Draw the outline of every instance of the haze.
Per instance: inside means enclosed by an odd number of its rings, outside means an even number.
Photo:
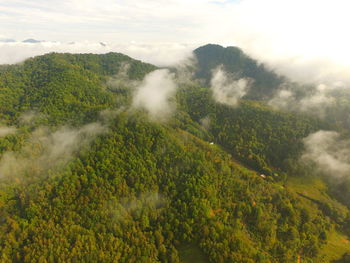
[[[350,3],[344,0],[326,1],[277,0],[205,1],[164,0],[141,1],[130,0],[124,1],[101,0],[97,2],[89,0],[82,1],[72,0],[56,1],[44,1],[40,0],[26,1],[21,0],[7,1],[1,0],[0,5],[0,21],[2,28],[0,38],[4,40],[13,39],[17,41],[13,43],[1,43],[0,63],[16,63],[28,57],[54,51],[105,53],[111,51],[122,52],[139,59],[159,65],[175,64],[189,55],[194,48],[206,43],[216,43],[224,45],[237,45],[254,58],[258,59],[279,72],[299,81],[331,84],[336,83],[349,84],[350,55],[347,51],[350,41],[346,29],[350,22],[350,18],[347,14]],[[19,42],[27,38],[49,41],[45,43],[32,44]]]

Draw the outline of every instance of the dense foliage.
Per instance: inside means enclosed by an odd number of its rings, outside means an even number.
[[[117,73],[124,64],[128,65],[128,74],[131,79],[142,79],[145,74],[156,68],[154,66],[136,61],[122,54],[110,53],[98,56],[92,54],[78,55],[52,53],[47,55],[33,58],[27,60],[21,65],[8,66],[1,71],[0,80],[1,91],[0,102],[0,115],[2,119],[14,121],[19,117],[21,113],[28,111],[36,111],[47,116],[47,123],[52,124],[61,124],[69,121],[75,125],[94,120],[100,111],[113,105],[113,95],[105,90],[105,83],[107,78]]]
[[[196,85],[188,85],[181,90],[179,96],[183,109],[189,112],[194,121],[202,122],[205,121],[209,122],[208,128],[211,134],[215,137],[215,141],[221,145],[238,159],[249,166],[259,171],[271,175],[271,166],[284,171],[289,170],[299,156],[303,148],[302,139],[311,133],[321,129],[326,129],[331,126],[319,120],[307,116],[292,114],[274,110],[258,102],[250,101],[245,101],[241,103],[239,107],[231,107],[226,105],[215,103],[212,98],[210,90]]]
[[[273,110],[258,102],[246,101],[234,108],[214,103],[209,89],[196,83],[182,85],[176,95],[177,111],[168,122],[157,123],[150,121],[145,113],[127,110],[132,90],[127,81],[110,84],[111,80],[120,79],[120,71],[126,69],[126,76],[131,82],[140,80],[155,67],[116,53],[101,55],[83,54],[77,55],[55,53],[27,60],[21,65],[5,66],[0,69],[0,109],[2,124],[16,127],[16,132],[0,138],[0,157],[38,160],[27,169],[10,171],[10,176],[0,176],[0,262],[181,262],[183,245],[200,250],[209,262],[321,262],[322,251],[334,231],[341,231],[346,225],[349,211],[323,192],[325,198],[317,200],[287,185],[285,176],[272,176],[276,173],[288,174],[302,148],[301,138],[327,125],[310,117],[294,115]],[[73,156],[54,168],[40,160],[49,160],[40,155],[45,145],[36,142],[50,142],[50,140],[34,140],[33,136],[45,125],[54,134],[62,131],[62,126],[84,130],[84,125],[94,122],[105,128],[93,135],[81,132],[77,136],[92,136],[85,144],[71,152],[62,152]],[[262,66],[252,65],[243,70],[257,69],[262,70]],[[7,166],[0,160],[0,173]],[[58,141],[66,147],[64,140]],[[270,79],[279,80],[272,75]]]
[[[139,119],[122,116],[115,119],[110,133],[97,139],[89,151],[84,152],[61,173],[54,173],[31,184],[20,185],[4,196],[1,213],[4,221],[2,225],[2,261],[27,262],[83,261],[124,262],[178,262],[176,246],[182,242],[196,242],[213,262],[268,262],[274,259],[279,262],[294,262],[301,249],[305,258],[314,258],[325,240],[326,233],[331,227],[330,221],[322,218],[322,214],[312,215],[298,204],[298,199],[280,186],[265,181],[256,174],[232,162],[230,156],[185,132],[169,130],[160,126],[144,122]]]

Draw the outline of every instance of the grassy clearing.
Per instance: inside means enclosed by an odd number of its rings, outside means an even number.
[[[328,195],[328,191],[327,186],[321,178],[317,177],[308,177],[289,177],[286,183],[287,189],[297,194],[300,194],[323,203],[330,204],[328,205],[338,211],[338,213],[345,215],[347,213],[348,209],[343,205],[334,199],[333,199]],[[301,198],[304,199],[303,203],[307,204],[305,198]]]
[[[178,249],[181,263],[209,263],[209,261],[203,252],[196,246],[192,244],[188,244],[186,245],[181,245]]]
[[[346,215],[348,209],[343,205],[330,197],[327,192],[327,187],[323,180],[317,177],[289,177],[286,183],[286,188],[290,191],[300,195],[300,200],[305,207],[310,211],[315,213],[319,213],[317,202],[326,203],[334,209],[340,214]],[[349,237],[342,233],[334,229],[334,230],[328,232],[328,241],[322,248],[321,254],[317,259],[316,263],[330,263],[341,258],[346,252],[350,252],[350,244]]]
[[[329,238],[327,244],[322,248],[322,252],[320,256],[319,257],[317,262],[323,263],[327,263],[332,262],[341,258],[343,254],[347,253],[345,252],[350,252],[350,241],[349,241],[347,236],[336,231],[329,233]]]

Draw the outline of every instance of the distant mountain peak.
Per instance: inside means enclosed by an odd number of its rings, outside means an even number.
[[[212,77],[212,71],[221,65],[227,73],[236,76],[236,78],[248,78],[254,80],[254,84],[248,93],[245,97],[246,99],[263,100],[269,97],[274,91],[278,89],[283,80],[283,79],[274,72],[268,69],[262,64],[245,54],[240,48],[233,46],[225,47],[215,44],[208,44],[195,49],[194,51],[198,64],[198,68],[196,74],[197,77],[205,80],[209,84]]]
[[[39,43],[44,41],[42,41],[30,38],[22,41],[24,43]]]

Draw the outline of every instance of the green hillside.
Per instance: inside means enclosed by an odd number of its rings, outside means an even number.
[[[347,252],[349,209],[335,199],[327,183],[320,177],[311,176],[310,168],[297,163],[302,150],[302,139],[316,130],[329,128],[329,124],[311,117],[273,110],[261,102],[244,100],[235,108],[216,103],[212,98],[210,89],[199,81],[180,83],[173,99],[177,109],[167,121],[155,121],[149,118],[146,111],[133,109],[130,104],[136,85],[156,67],[117,53],[110,53],[103,55],[54,53],[26,60],[23,64],[0,67],[0,105],[1,129],[6,126],[12,129],[0,138],[0,262],[241,262],[280,263],[297,262],[337,262]],[[233,49],[246,65],[232,62],[235,58],[216,54],[213,50],[212,67],[204,59],[198,62],[209,67],[197,76],[205,77],[209,69],[219,63],[234,63],[237,69],[257,79],[257,89],[264,93],[264,87],[280,80],[273,72],[267,72],[268,78],[258,75],[265,69],[245,56],[241,51]],[[206,47],[195,50],[198,55]]]

